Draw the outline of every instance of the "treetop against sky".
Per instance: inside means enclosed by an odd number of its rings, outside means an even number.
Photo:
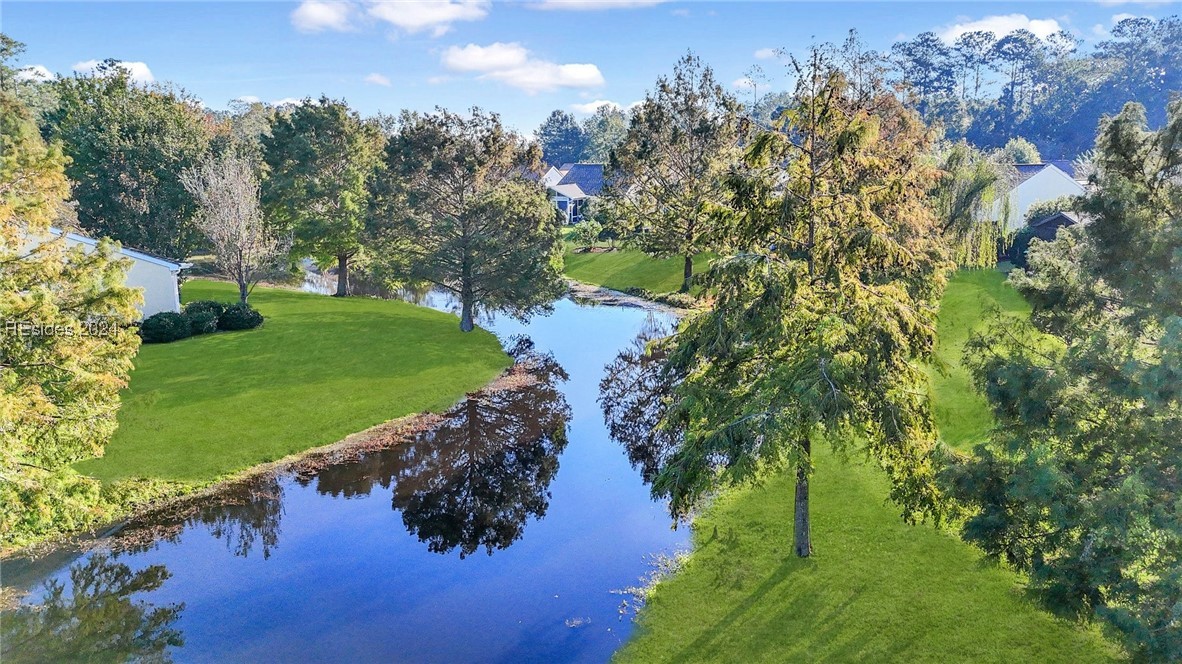
[[[1084,50],[1104,39],[1121,17],[1175,14],[1178,4],[1121,2],[1024,4],[1015,2],[945,3],[662,2],[658,0],[574,0],[394,2],[306,0],[302,2],[41,3],[5,2],[4,31],[29,46],[21,63],[32,77],[89,72],[106,57],[123,60],[137,81],[170,81],[186,88],[212,109],[224,108],[234,99],[274,102],[326,95],[345,99],[364,115],[446,107],[460,109],[476,105],[501,113],[508,125],[528,132],[557,107],[585,117],[603,103],[627,107],[642,99],[654,80],[692,48],[740,98],[751,94],[750,67],[759,64],[774,82],[784,77],[777,50],[803,54],[811,43],[842,40],[849,29],[858,29],[869,48],[887,52],[893,42],[931,31],[949,43],[966,31],[989,30],[1001,35],[1022,27],[1043,38],[1066,29],[1082,40]]]

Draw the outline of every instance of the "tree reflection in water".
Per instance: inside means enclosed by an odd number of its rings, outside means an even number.
[[[184,607],[183,603],[158,607],[147,601],[133,600],[132,595],[156,591],[171,575],[164,566],[154,565],[135,572],[107,553],[96,553],[83,563],[76,564],[70,568],[70,590],[58,580],[46,581],[42,603],[25,605],[3,615],[0,645],[0,660],[6,663],[73,661],[171,661],[168,648],[183,646],[182,633],[173,627]]]
[[[667,350],[661,342],[672,334],[672,328],[651,315],[636,338],[605,367],[605,375],[600,384],[599,402],[610,437],[622,444],[633,467],[639,469],[645,482],[649,484],[660,471],[674,449],[679,446],[683,438],[683,430],[679,427],[662,426],[669,414],[670,396],[677,377],[666,371],[665,362]]]
[[[190,522],[198,522],[208,526],[213,537],[225,540],[228,549],[237,556],[247,557],[256,544],[260,545],[263,558],[268,560],[274,548],[278,546],[283,505],[283,490],[278,478],[272,476],[240,485],[221,495],[217,503],[202,506]]]
[[[520,339],[511,353],[518,362],[512,378],[518,383],[507,389],[476,393],[445,415],[440,425],[388,449],[371,454],[357,462],[323,469],[316,477],[318,492],[349,497],[368,494],[375,484],[393,488],[393,509],[401,512],[404,526],[433,552],[444,554],[458,549],[461,559],[482,548],[490,555],[520,539],[530,518],[541,519],[549,508],[549,486],[558,471],[558,457],[567,444],[566,429],[571,410],[558,386],[569,377],[552,356],[535,353],[530,342]]]

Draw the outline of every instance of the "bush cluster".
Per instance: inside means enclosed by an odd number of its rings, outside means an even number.
[[[167,343],[198,335],[211,333],[221,330],[244,330],[257,328],[262,325],[264,319],[258,311],[243,303],[228,305],[215,301],[205,300],[192,302],[185,306],[183,313],[169,312],[160,312],[148,317],[140,325],[140,335],[145,343]]]

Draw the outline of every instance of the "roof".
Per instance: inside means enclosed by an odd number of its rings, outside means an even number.
[[[1059,211],[1040,219],[1032,222],[1028,225],[1035,227],[1046,225],[1055,222],[1062,222],[1062,225],[1074,225],[1079,223],[1079,219],[1071,212],[1067,211]]]
[[[603,164],[583,163],[575,163],[563,168],[565,173],[562,179],[558,182],[558,186],[575,184],[586,196],[598,196],[604,186],[604,168]]]
[[[1026,164],[1015,164],[1014,167],[1017,173],[1017,178],[1013,184],[1016,186],[1023,183],[1027,180],[1049,167],[1054,167],[1061,171],[1070,178],[1074,180],[1074,166],[1071,161],[1063,160],[1054,160],[1050,162]]]
[[[147,253],[143,251],[121,246],[120,253],[128,257],[164,267],[172,271],[177,271],[191,264],[173,261]],[[95,248],[99,241],[74,232],[64,232],[66,239]],[[52,234],[59,236],[63,235],[63,230],[53,227],[49,229]]]
[[[577,200],[587,198],[587,194],[576,184],[556,184],[558,185],[551,186],[550,189],[565,197]]]

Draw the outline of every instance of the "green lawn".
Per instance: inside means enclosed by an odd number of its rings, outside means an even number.
[[[446,409],[468,392],[483,386],[511,363],[493,335],[480,329],[464,335],[454,316],[400,302],[361,298],[334,298],[279,289],[257,288],[250,300],[267,318],[263,327],[253,331],[226,332],[141,348],[128,390],[124,392],[118,430],[104,457],[77,464],[80,471],[105,480],[134,477],[203,481],[310,448],[335,442],[352,433],[406,414]],[[190,280],[183,288],[184,300],[209,299],[232,301],[236,298],[234,285]]]
[[[631,287],[643,288],[653,293],[666,293],[679,290],[682,283],[684,262],[682,258],[654,259],[635,249],[622,249],[613,252],[595,253],[575,253],[568,251],[565,256],[565,274],[572,279],[621,291]],[[705,270],[712,255],[703,253],[694,260],[695,275]]]
[[[995,307],[1001,313],[1023,321],[1029,318],[1030,307],[1017,292],[1006,283],[1004,274],[998,270],[964,270],[956,273],[950,281],[941,305],[938,323],[938,345],[935,352],[942,366],[930,371],[934,415],[944,441],[952,447],[967,450],[984,438],[993,424],[985,398],[975,391],[969,371],[961,364],[964,346],[973,331],[980,330],[987,324],[987,313]]]
[[[1092,627],[1083,627],[1056,618],[1026,598],[1018,575],[984,563],[980,551],[929,525],[907,526],[887,499],[888,489],[880,470],[864,465],[843,465],[824,450],[817,454],[812,494],[814,557],[803,561],[791,553],[793,485],[789,477],[774,477],[761,487],[724,492],[694,523],[694,551],[682,571],[659,584],[648,606],[641,613],[638,633],[616,656],[620,662],[894,662],[1095,662],[1117,660],[1121,654]],[[990,426],[985,402],[974,394],[967,374],[959,366],[960,350],[989,301],[1016,315],[1028,310],[998,271],[960,272],[950,284],[940,317],[941,355],[950,365],[946,374],[936,377],[936,412],[945,440],[961,445],[983,434]]]

